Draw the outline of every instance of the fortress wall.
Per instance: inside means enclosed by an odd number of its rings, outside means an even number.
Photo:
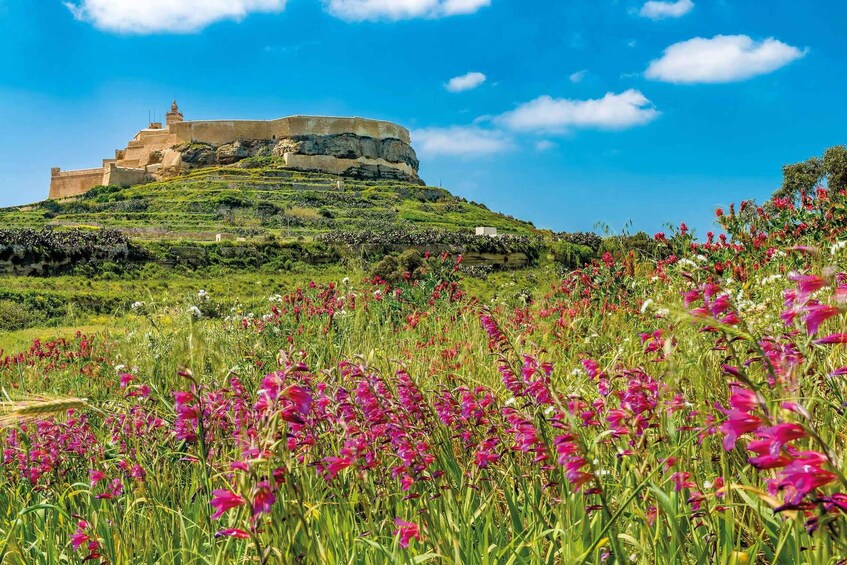
[[[133,186],[141,183],[147,180],[147,173],[145,169],[139,169],[120,167],[111,162],[103,178],[103,184],[125,187]]]
[[[270,133],[269,122],[263,121],[246,121],[234,120],[232,121],[212,121],[184,122],[172,124],[170,130],[180,142],[195,142],[208,143],[214,145],[220,145],[243,139],[271,139],[274,135]]]
[[[417,178],[417,172],[412,167],[405,163],[394,163],[381,159],[371,159],[363,157],[356,159],[347,159],[324,155],[307,155],[287,153],[284,156],[286,167],[298,170],[325,172],[331,174],[342,175],[352,169],[356,169],[363,166],[370,166],[398,170],[411,178]]]
[[[75,196],[86,192],[92,188],[103,184],[104,178],[104,173],[103,168],[97,168],[95,169],[88,169],[68,171],[63,172],[58,169],[53,169],[51,173],[51,179],[48,199],[54,199]]]
[[[170,126],[170,130],[181,142],[202,142],[217,145],[225,144],[241,139],[276,139],[300,136],[333,135],[348,133],[381,140],[390,138],[398,139],[410,145],[410,134],[405,128],[388,122],[358,118],[339,118],[294,116],[270,121],[231,120],[227,121],[199,121],[175,123]]]
[[[335,118],[300,116],[295,116],[271,121],[272,132],[278,138],[311,135],[338,135],[346,133],[350,133],[363,137],[368,137],[380,140],[392,138],[400,140],[407,144],[411,144],[409,131],[398,125],[389,122],[359,118]]]
[[[123,158],[118,161],[119,166],[132,167],[142,167],[149,162],[150,154],[155,151],[160,151],[162,152],[181,142],[178,138],[166,130],[158,130],[150,131],[142,130],[133,141],[129,142],[127,147],[123,154]]]

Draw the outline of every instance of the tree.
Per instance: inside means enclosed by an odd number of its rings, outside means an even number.
[[[803,162],[783,166],[783,183],[781,188],[774,193],[774,197],[785,198],[795,201],[802,196],[809,195],[821,181],[825,175],[824,165],[822,160],[817,157],[813,157]]]
[[[827,177],[828,186],[830,190],[838,190],[847,189],[847,148],[843,145],[827,148],[824,154],[823,159],[823,168]]]

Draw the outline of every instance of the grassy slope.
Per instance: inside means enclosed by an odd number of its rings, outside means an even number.
[[[0,209],[0,225],[8,228],[54,226],[102,226],[123,229],[143,238],[211,237],[220,231],[252,235],[272,234],[279,237],[310,237],[322,232],[336,230],[388,229],[402,227],[409,229],[435,228],[456,231],[467,231],[481,225],[496,227],[507,233],[526,234],[534,230],[530,224],[493,212],[482,206],[454,196],[444,189],[391,181],[366,181],[344,180],[342,189],[338,187],[338,176],[288,171],[273,163],[263,163],[262,168],[208,167],[170,180],[122,189],[99,188],[81,197],[12,208]]]

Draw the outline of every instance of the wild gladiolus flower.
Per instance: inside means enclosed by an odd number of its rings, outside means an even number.
[[[807,327],[808,334],[813,335],[817,334],[820,325],[827,320],[841,313],[840,309],[836,307],[825,305],[811,305],[806,308],[806,311],[802,318]]]
[[[249,533],[243,530],[234,528],[229,528],[220,530],[215,533],[215,537],[232,537],[238,539],[247,539],[251,536]]]
[[[782,470],[773,485],[778,489],[785,492],[785,501],[787,505],[794,506],[799,505],[805,497],[817,489],[833,482],[838,478],[836,474],[821,468],[827,461],[826,456],[818,452],[810,451],[794,455],[795,459]]]
[[[832,334],[820,339],[814,341],[813,343],[819,345],[847,344],[847,334],[843,333],[839,333],[837,334]]]
[[[422,541],[419,525],[413,523],[407,522],[396,517],[395,522],[397,528],[393,533],[394,536],[399,536],[399,543],[402,548],[407,548],[409,545],[411,540],[415,538],[418,542]]]
[[[826,279],[815,275],[800,275],[795,273],[789,274],[789,279],[797,284],[797,288],[800,293],[807,295],[813,293],[827,285]]]
[[[210,503],[216,510],[212,516],[213,519],[219,519],[223,514],[229,510],[246,504],[246,500],[242,497],[226,489],[219,489],[212,492],[213,497]]]
[[[276,496],[270,491],[270,486],[267,482],[263,481],[258,486],[253,499],[253,516],[254,518],[263,513],[270,513],[273,505],[276,501]]]

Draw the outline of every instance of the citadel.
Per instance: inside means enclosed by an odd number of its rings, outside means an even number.
[[[124,149],[115,150],[114,158],[104,159],[100,167],[90,169],[63,171],[58,167],[51,170],[49,199],[57,199],[80,195],[99,185],[129,186],[162,179],[202,166],[231,165],[250,157],[276,157],[287,168],[298,171],[317,172],[363,179],[390,179],[423,184],[418,175],[419,164],[407,129],[389,122],[359,118],[294,116],[272,120],[239,120],[185,121],[175,100],[165,118],[165,126],[156,121],[137,133]]]

